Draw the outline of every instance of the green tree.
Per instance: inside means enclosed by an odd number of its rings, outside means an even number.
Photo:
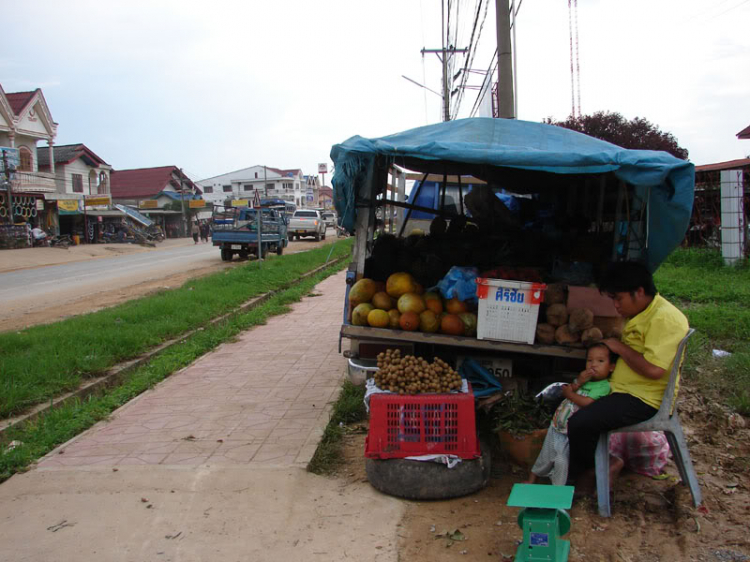
[[[636,117],[630,121],[623,117],[620,113],[599,111],[592,114],[575,117],[570,116],[563,121],[557,121],[549,117],[545,119],[544,123],[568,128],[628,149],[658,150],[667,152],[681,159],[688,159],[688,150],[679,146],[676,138],[670,133],[661,131],[658,126],[653,124],[644,118]]]

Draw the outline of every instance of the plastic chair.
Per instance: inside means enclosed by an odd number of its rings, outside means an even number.
[[[666,389],[658,412],[651,418],[640,423],[601,433],[598,442],[595,454],[595,465],[599,515],[603,517],[611,517],[609,470],[609,437],[611,433],[618,433],[654,431],[663,431],[666,436],[675,462],[678,468],[682,481],[688,484],[695,507],[699,506],[702,500],[701,492],[691,460],[676,407],[676,384],[679,376],[681,360],[684,356],[687,341],[696,330],[690,328],[688,332],[679,344]]]

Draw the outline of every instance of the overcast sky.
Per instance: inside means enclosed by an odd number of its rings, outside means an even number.
[[[258,164],[281,168],[301,168],[305,174],[316,174],[318,163],[329,163],[330,147],[354,135],[378,137],[441,120],[440,97],[401,78],[405,76],[440,91],[440,62],[434,54],[420,55],[421,48],[441,48],[441,0],[322,0],[228,1],[196,2],[153,0],[108,1],[2,0],[3,13],[10,14],[0,37],[0,82],[6,92],[42,89],[58,128],[56,144],[83,143],[117,169],[169,165],[181,166],[195,180]],[[674,135],[696,165],[728,160],[750,155],[750,141],[738,141],[735,134],[750,124],[750,0],[578,0],[578,19],[581,107],[584,114],[600,110],[618,111],[629,119],[640,115]],[[537,121],[549,116],[563,120],[571,111],[570,57],[567,1],[563,0],[521,0],[517,31],[519,119]],[[496,45],[494,4],[491,0],[472,68],[487,70]],[[452,0],[459,5],[456,47],[466,47],[479,0]],[[468,117],[478,91],[466,89],[458,116]],[[469,85],[479,84],[483,76],[473,73]]]

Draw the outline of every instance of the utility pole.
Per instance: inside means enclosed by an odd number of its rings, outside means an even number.
[[[500,118],[516,118],[515,111],[513,75],[513,63],[510,27],[510,12],[508,0],[496,0],[497,49],[498,53],[498,109]]]
[[[442,62],[443,86],[442,90],[443,106],[443,121],[450,121],[450,96],[448,78],[448,63],[449,57],[456,53],[466,53],[469,49],[456,49],[455,47],[449,46],[448,48],[436,49],[421,49],[422,56],[426,53],[435,53]]]
[[[2,150],[2,154],[3,168],[5,176],[4,184],[7,188],[8,200],[8,216],[10,224],[14,224],[13,214],[12,193],[12,188],[10,175],[11,171],[9,168],[7,154],[5,150]]]
[[[263,227],[262,216],[262,205],[259,206],[256,212],[257,220],[258,251],[257,249],[258,256],[259,266],[260,267],[263,260],[262,241],[262,231]],[[265,164],[264,167],[264,194],[265,194],[267,178],[267,169]]]
[[[188,235],[187,230],[187,224],[184,200],[184,174],[182,169],[179,169],[180,175],[180,194],[182,217],[182,229],[183,237],[186,237]]]

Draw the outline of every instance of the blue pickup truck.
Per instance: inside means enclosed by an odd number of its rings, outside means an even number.
[[[236,208],[232,207],[214,206],[211,224],[213,246],[219,246],[221,253],[221,260],[230,261],[236,253],[242,259],[247,259],[251,254],[257,256],[258,250],[258,242],[257,209],[245,207]],[[262,208],[262,257],[265,258],[270,251],[281,255],[288,244],[287,221],[285,215],[274,209]]]

